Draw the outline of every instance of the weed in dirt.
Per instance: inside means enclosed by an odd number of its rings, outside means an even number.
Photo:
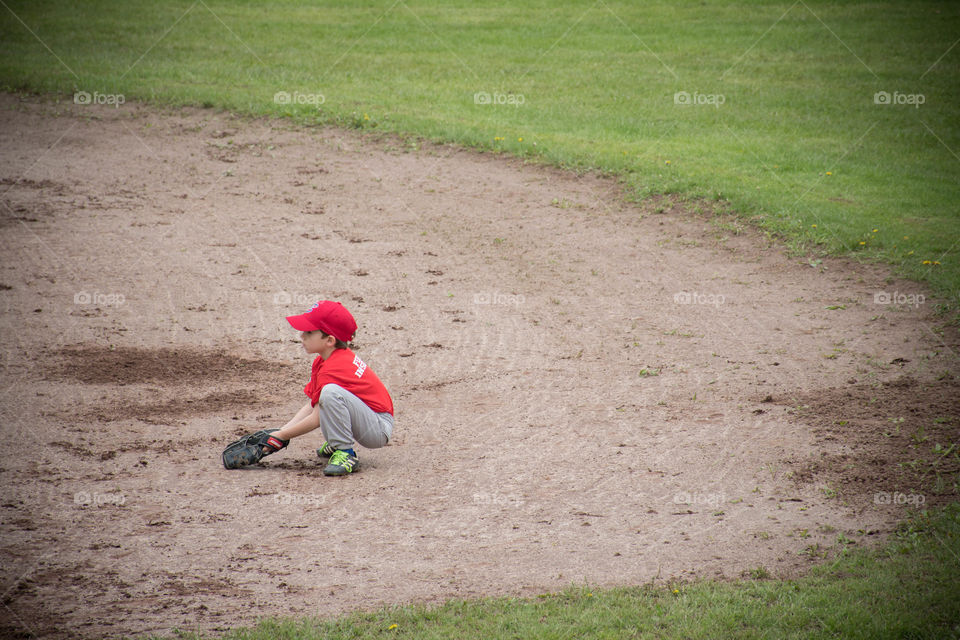
[[[881,433],[883,436],[889,438],[900,435],[901,426],[904,420],[903,416],[896,418],[889,418],[889,420],[894,426],[894,430]]]
[[[772,577],[772,575],[767,568],[761,565],[761,566],[749,570],[747,574],[751,579],[758,580],[763,580],[768,579]]]

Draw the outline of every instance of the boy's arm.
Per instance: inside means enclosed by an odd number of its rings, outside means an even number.
[[[294,425],[299,422],[308,415],[313,408],[309,399],[304,406],[300,408],[293,418],[286,423],[282,429],[285,429]]]
[[[272,436],[285,440],[305,434],[319,427],[319,420],[318,407],[313,407],[309,400],[287,424],[278,431],[272,433]]]

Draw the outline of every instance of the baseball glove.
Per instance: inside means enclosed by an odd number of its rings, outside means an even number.
[[[289,440],[282,440],[271,435],[276,429],[261,430],[248,435],[230,444],[222,453],[222,461],[226,469],[234,469],[254,464],[258,462],[265,456],[280,450],[288,445]]]

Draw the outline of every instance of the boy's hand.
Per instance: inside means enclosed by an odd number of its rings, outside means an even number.
[[[222,453],[222,460],[225,468],[234,469],[257,463],[264,457],[282,449],[287,446],[290,440],[283,440],[271,435],[276,429],[262,430],[246,436],[230,444]]]

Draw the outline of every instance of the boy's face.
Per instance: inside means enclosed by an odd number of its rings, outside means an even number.
[[[320,331],[311,331],[309,332],[301,332],[301,339],[304,350],[308,353],[321,355],[325,361],[333,351],[336,343],[335,338],[331,335],[325,335]]]

